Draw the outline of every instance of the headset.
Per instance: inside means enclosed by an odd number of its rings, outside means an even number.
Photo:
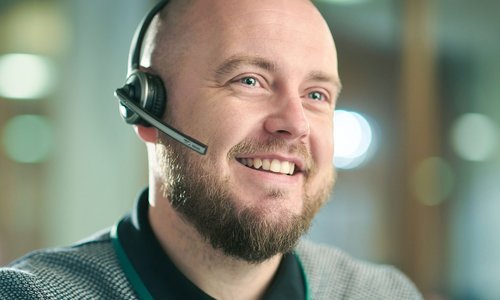
[[[120,110],[120,114],[126,123],[147,126],[153,126],[175,140],[202,155],[205,155],[208,147],[197,140],[185,134],[165,123],[161,119],[165,111],[167,96],[162,79],[158,76],[150,73],[144,72],[140,70],[140,59],[142,43],[148,28],[155,15],[170,1],[166,0],[160,2],[152,8],[139,24],[134,34],[131,44],[128,60],[127,80],[124,86],[115,90],[115,97],[119,100]]]

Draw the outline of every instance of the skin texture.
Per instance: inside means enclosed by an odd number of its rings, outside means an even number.
[[[333,112],[340,87],[335,46],[327,25],[312,4],[305,0],[257,0],[213,1],[200,0],[186,2],[174,1],[156,18],[149,31],[144,45],[141,63],[145,69],[160,76],[166,84],[168,97],[165,121],[208,145],[207,156],[201,156],[159,134],[155,128],[138,126],[136,132],[147,145],[150,171],[150,223],[163,248],[177,266],[187,277],[211,296],[222,299],[255,299],[262,295],[278,267],[282,253],[290,250],[309,225],[313,216],[327,199],[334,181],[333,156]],[[243,158],[265,158],[295,162],[297,171],[291,176],[252,169],[240,163]]]

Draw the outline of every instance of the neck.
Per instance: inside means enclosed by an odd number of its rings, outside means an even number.
[[[251,263],[232,257],[226,256],[221,250],[215,249],[199,234],[193,226],[182,218],[172,207],[168,199],[164,199],[159,190],[151,186],[149,198],[150,200],[149,219],[152,228],[163,249],[179,270],[196,285],[206,293],[215,298],[220,299],[257,299],[261,297],[269,285],[279,265],[282,255],[277,255],[261,263]]]

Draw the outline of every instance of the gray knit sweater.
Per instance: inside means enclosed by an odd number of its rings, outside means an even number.
[[[139,299],[125,276],[117,258],[108,233],[70,247],[36,251],[14,262],[7,267],[0,269],[0,299]],[[303,241],[298,244],[296,252],[301,261],[308,280],[312,299],[422,299],[415,287],[406,277],[392,267],[378,266],[355,260],[338,250]]]

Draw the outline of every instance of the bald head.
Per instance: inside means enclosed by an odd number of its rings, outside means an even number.
[[[140,63],[141,67],[149,69],[152,73],[158,73],[153,66],[153,60],[160,61],[163,66],[170,70],[175,70],[175,62],[178,62],[187,47],[189,31],[189,27],[187,23],[183,21],[187,15],[188,8],[192,6],[194,0],[171,0],[163,8],[153,19],[149,26],[143,41],[142,46]]]
[[[256,262],[290,250],[317,210],[326,201],[333,179],[333,113],[339,88],[335,45],[326,22],[309,0],[178,0],[171,3],[155,18],[145,41],[142,64],[164,80],[168,96],[165,121],[181,131],[204,142],[210,149],[204,157],[170,143],[170,139],[148,140],[154,181],[163,184],[164,195],[214,248],[223,250],[225,254]],[[275,174],[250,169],[241,162],[248,158],[262,160],[281,160],[301,169],[287,177],[284,171]],[[241,241],[235,241],[234,236],[241,237]]]
[[[172,84],[176,75],[186,59],[200,51],[207,51],[202,45],[209,44],[225,33],[228,27],[239,26],[244,39],[244,26],[252,26],[252,20],[275,22],[279,26],[280,20],[274,20],[273,12],[279,11],[291,18],[295,19],[299,29],[295,32],[297,37],[307,32],[300,29],[311,25],[316,28],[312,30],[320,38],[333,43],[327,24],[310,0],[251,0],[171,0],[153,20],[144,39],[141,54],[141,66],[162,77],[167,87]],[[254,18],[242,18],[244,15],[254,14]],[[301,42],[294,37],[290,37],[290,41]]]

